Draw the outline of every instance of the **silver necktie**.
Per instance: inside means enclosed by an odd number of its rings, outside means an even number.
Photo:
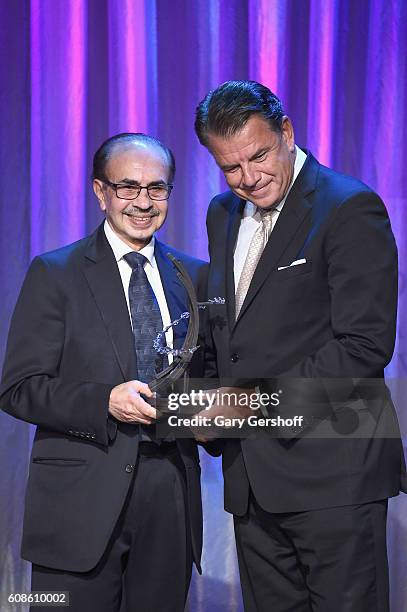
[[[276,209],[268,211],[260,211],[262,222],[257,229],[251,241],[244,265],[237,287],[235,299],[235,317],[238,318],[242,306],[250,285],[253,275],[269,237],[272,227],[272,216]]]

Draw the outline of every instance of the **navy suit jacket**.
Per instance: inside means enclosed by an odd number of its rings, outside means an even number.
[[[229,191],[214,198],[209,207],[207,221],[210,255],[208,294],[226,296],[226,306],[211,309],[210,318],[219,376],[235,384],[259,383],[262,390],[271,392],[282,391],[280,403],[270,414],[283,417],[304,416],[303,427],[276,428],[275,437],[259,435],[225,441],[223,451],[226,509],[238,515],[245,514],[250,486],[262,508],[272,512],[287,512],[366,502],[397,494],[405,477],[405,464],[395,411],[383,380],[383,370],[391,358],[395,341],[397,297],[397,251],[387,212],[379,196],[361,182],[320,165],[309,153],[306,161],[289,194],[256,269],[244,303],[236,321],[234,305],[233,253],[245,202]],[[289,267],[291,262],[306,258],[306,263]],[[357,420],[356,433],[348,434]]]

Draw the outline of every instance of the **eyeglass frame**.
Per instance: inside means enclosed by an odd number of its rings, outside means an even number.
[[[115,192],[117,198],[129,201],[135,200],[139,197],[142,190],[146,189],[149,199],[156,201],[165,201],[169,199],[172,190],[174,185],[168,183],[152,184],[144,186],[136,184],[114,183],[106,179],[97,179],[111,187]],[[117,190],[118,187],[138,188],[139,190],[137,195],[133,198],[125,198],[118,195]],[[151,187],[162,187],[167,189],[167,197],[163,198],[154,198],[150,196],[149,189]]]

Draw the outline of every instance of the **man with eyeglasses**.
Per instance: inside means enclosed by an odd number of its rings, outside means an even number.
[[[198,298],[204,300],[206,265],[159,242],[153,235],[165,222],[175,170],[173,153],[157,140],[143,134],[123,133],[104,141],[93,158],[93,188],[106,219],[91,236],[33,260],[22,288],[11,323],[1,389],[0,407],[14,416],[37,425],[30,466],[21,556],[33,563],[32,591],[69,591],[70,609],[76,612],[112,612],[122,610],[182,612],[184,607],[194,561],[200,572],[202,525],[198,451],[193,439],[158,439],[155,431],[156,409],[147,401],[153,395],[147,384],[166,365],[164,356],[158,356],[152,345],[155,335],[187,309],[187,296],[166,253],[171,253],[184,264],[198,291]],[[167,344],[179,348],[185,332],[182,323],[166,334]],[[202,376],[204,353],[198,350],[191,365],[191,375]]]

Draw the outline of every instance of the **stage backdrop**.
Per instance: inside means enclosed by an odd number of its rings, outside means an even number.
[[[0,346],[3,355],[10,315],[22,280],[32,256],[79,239],[93,230],[102,220],[89,181],[92,154],[105,138],[120,131],[144,131],[160,138],[175,151],[178,171],[163,239],[191,254],[206,258],[205,214],[210,198],[224,187],[219,172],[206,151],[199,145],[193,131],[194,110],[201,97],[224,80],[252,78],[263,82],[279,95],[294,123],[298,145],[309,147],[317,158],[335,169],[355,175],[377,190],[387,204],[400,250],[401,282],[397,348],[388,373],[392,378],[407,376],[406,295],[407,223],[405,153],[407,122],[406,70],[407,52],[407,2],[403,0],[8,0],[1,0],[0,127],[0,262],[1,287]],[[194,577],[188,610],[195,612],[238,611],[242,606],[238,580],[231,521],[222,508],[222,483],[219,461],[203,457],[203,491],[205,511],[204,577]],[[6,603],[7,592],[29,590],[29,565],[19,560],[23,500],[32,428],[1,413],[0,480],[0,610],[20,610]],[[389,520],[389,547],[393,612],[406,611],[407,540],[406,497],[391,501]]]

